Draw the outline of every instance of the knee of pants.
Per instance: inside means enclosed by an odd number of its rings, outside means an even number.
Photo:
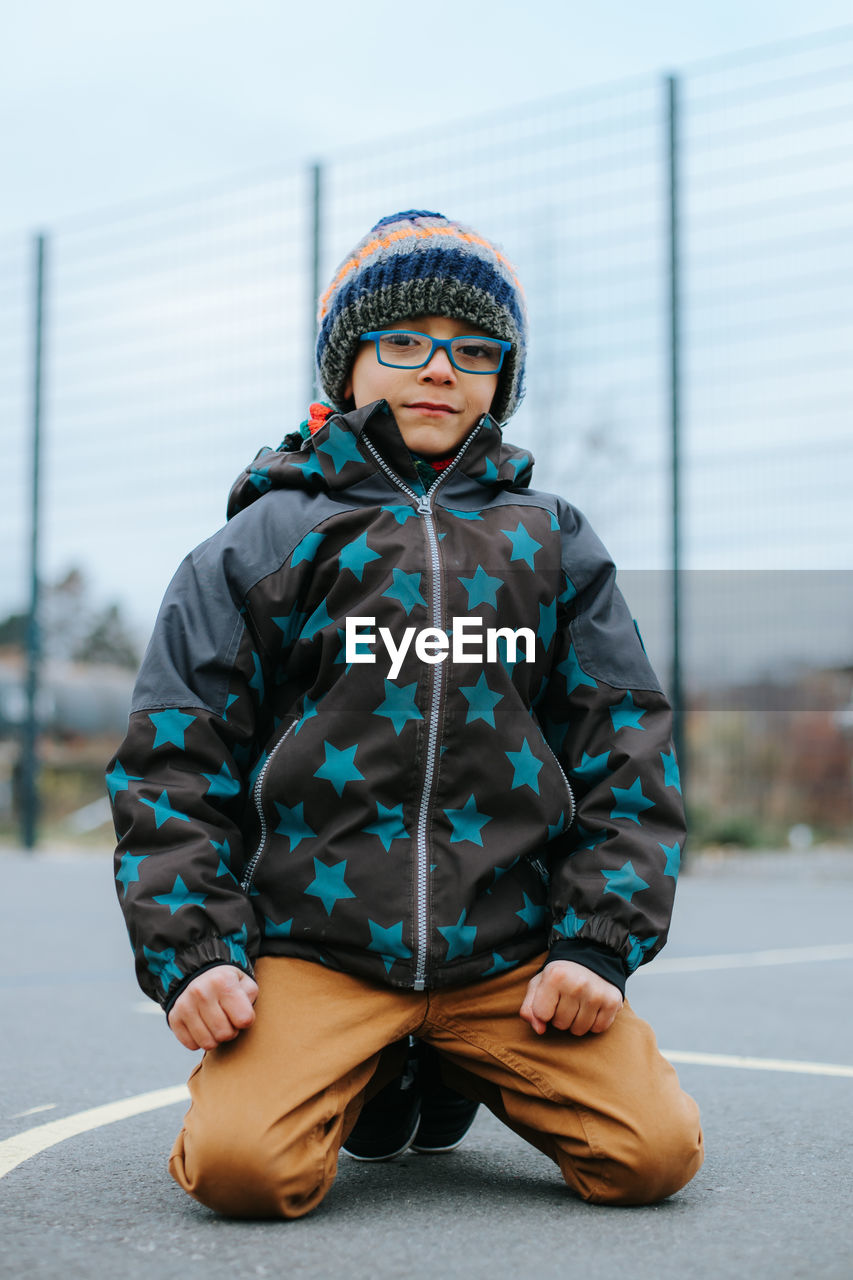
[[[630,1205],[651,1204],[667,1198],[687,1184],[701,1167],[704,1157],[702,1134],[697,1114],[695,1120],[691,1117],[670,1117],[671,1123],[661,1123],[642,1133],[633,1130],[624,1135],[617,1152],[612,1155],[590,1199],[599,1203]]]
[[[228,1216],[250,1218],[299,1218],[318,1205],[334,1181],[339,1143],[335,1139],[335,1117],[326,1124],[316,1125],[307,1131],[286,1139],[276,1125],[259,1134],[246,1127],[228,1132],[218,1126],[204,1132],[186,1127],[177,1138],[169,1163],[170,1173],[188,1194],[215,1211]]]

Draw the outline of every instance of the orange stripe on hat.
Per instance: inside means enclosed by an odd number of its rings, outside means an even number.
[[[471,232],[464,232],[452,227],[438,227],[401,229],[371,241],[343,265],[321,298],[319,316],[321,320],[325,317],[330,299],[347,275],[378,250],[390,247],[394,243],[407,238],[429,239],[435,236],[453,236],[469,243],[476,244],[489,249],[507,270],[519,292],[523,295],[523,289],[512,265],[487,239]]]

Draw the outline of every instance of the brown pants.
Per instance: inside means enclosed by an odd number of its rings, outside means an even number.
[[[258,994],[255,1023],[234,1040],[206,1054],[190,1077],[191,1106],[170,1158],[170,1173],[189,1194],[220,1213],[242,1217],[300,1217],[320,1203],[335,1178],[339,1148],[352,1128],[366,1098],[384,1084],[398,1064],[382,1051],[411,1033],[432,1044],[445,1056],[447,1082],[490,1108],[508,1126],[556,1162],[569,1186],[588,1202],[635,1205],[657,1201],[679,1190],[700,1168],[703,1154],[698,1107],[680,1088],[674,1069],[658,1052],[651,1028],[625,1004],[608,1032],[580,1037],[549,1028],[541,1038],[517,1015],[529,980],[541,968],[542,958],[486,981],[424,993],[387,988],[298,959],[268,956],[257,961]]]

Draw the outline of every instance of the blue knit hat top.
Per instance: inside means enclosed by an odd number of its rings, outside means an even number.
[[[513,268],[501,251],[477,232],[436,212],[409,210],[382,218],[339,266],[319,305],[316,359],[320,385],[337,408],[344,408],[344,390],[363,332],[390,327],[405,317],[437,315],[466,321],[491,336],[510,341],[513,345],[505,360],[490,413],[499,423],[512,415],[523,396],[527,336],[527,318],[523,291]]]

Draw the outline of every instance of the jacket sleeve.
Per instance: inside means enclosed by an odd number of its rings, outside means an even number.
[[[252,974],[251,956],[257,953],[258,933],[249,901],[239,885],[248,855],[241,838],[254,765],[258,765],[259,712],[268,665],[252,636],[225,558],[205,544],[185,560],[168,589],[136,684],[127,736],[109,765],[107,779],[118,840],[115,861],[116,884],[136,961],[141,989],[168,1010],[184,986],[202,969],[221,963],[233,964]]]
[[[661,950],[667,935],[685,830],[679,774],[671,738],[671,711],[644,651],[639,634],[615,582],[615,566],[581,514],[569,506],[561,509],[563,592],[559,599],[556,650],[542,715],[546,734],[574,791],[577,812],[570,831],[552,843],[550,890],[551,914],[550,959],[574,959],[597,971],[623,989],[626,976]]]

